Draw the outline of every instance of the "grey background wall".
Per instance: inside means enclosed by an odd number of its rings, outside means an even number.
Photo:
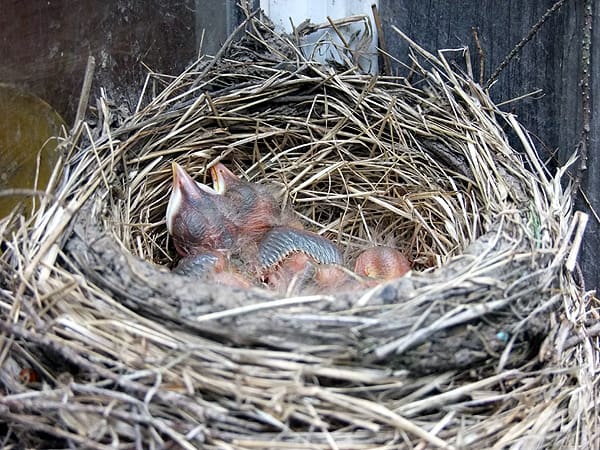
[[[194,0],[111,0],[104,2],[89,0],[70,1],[66,0],[35,0],[28,2],[17,0],[0,0],[0,82],[13,83],[41,97],[48,102],[70,123],[74,119],[89,54],[96,58],[94,94],[98,95],[101,85],[119,101],[136,102],[134,94],[145,80],[146,72],[142,63],[152,70],[165,73],[176,73],[184,68],[197,53],[196,5]]]
[[[579,142],[583,125],[580,81],[581,77],[581,54],[583,34],[584,0],[568,1],[545,22],[533,38],[500,74],[496,82],[490,89],[490,95],[497,103],[509,100],[538,90],[542,93],[505,105],[503,109],[512,111],[537,139],[537,145],[551,167],[564,163],[576,149]],[[556,0],[538,0],[527,2],[519,0],[465,0],[458,2],[451,0],[422,1],[418,0],[379,0],[388,49],[400,59],[407,59],[407,46],[391,27],[396,26],[429,51],[468,46],[473,60],[474,76],[479,79],[478,47],[473,31],[475,27],[484,57],[483,79],[487,80],[495,69],[544,14],[553,6]],[[587,200],[580,194],[577,199],[576,208],[587,211],[600,211],[600,162],[598,155],[600,141],[600,58],[600,2],[592,2],[594,26],[592,40],[591,79],[591,121],[588,169],[583,174],[581,189],[586,194]],[[600,248],[599,223],[591,213],[580,255],[580,262],[585,273],[586,287],[593,290],[600,284],[600,266],[596,261]]]
[[[38,95],[50,103],[70,122],[74,117],[88,54],[96,56],[97,66],[93,94],[98,95],[100,86],[106,88],[117,102],[133,103],[147,72],[142,64],[157,72],[176,74],[197,56],[203,31],[203,51],[213,55],[241,19],[234,0],[110,0],[105,2],[60,0],[23,2],[16,0],[0,0],[0,82],[13,83]],[[564,162],[576,148],[582,127],[581,95],[579,87],[584,0],[566,1],[504,70],[489,92],[497,102],[509,100],[537,90],[542,93],[507,104],[504,108],[513,111],[538,140],[538,146],[553,165]],[[473,28],[477,29],[484,62],[482,77],[485,81],[510,51],[553,4],[555,0],[538,0],[527,2],[520,0],[435,0],[380,0],[380,9],[388,50],[399,59],[407,58],[407,46],[393,30],[392,25],[401,29],[428,50],[469,46],[474,63],[475,77],[479,78],[479,62]],[[582,179],[582,187],[593,209],[600,211],[600,161],[596,156],[600,142],[600,101],[594,101],[600,91],[600,71],[594,67],[600,65],[600,45],[592,45],[592,85],[590,142],[588,168]],[[598,222],[592,214],[583,245],[581,259],[588,289],[596,288],[600,277],[600,265],[595,262],[600,244]],[[594,33],[592,42],[600,42],[600,2],[593,2]],[[591,211],[581,195],[576,206]]]

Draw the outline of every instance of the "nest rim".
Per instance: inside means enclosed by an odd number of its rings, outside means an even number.
[[[38,299],[52,298],[53,304],[40,311],[24,300],[19,300],[34,320],[51,313],[56,339],[2,323],[4,331],[57,352],[122,387],[146,396],[152,391],[158,405],[177,404],[187,415],[207,420],[196,436],[204,443],[235,442],[253,435],[272,437],[265,422],[302,440],[302,433],[284,427],[287,418],[252,390],[261,366],[277,371],[263,377],[279,377],[289,391],[282,398],[299,430],[325,423],[310,417],[307,398],[327,404],[318,413],[329,420],[330,432],[346,436],[338,421],[368,432],[360,439],[365,448],[375,444],[378,431],[406,432],[433,445],[444,446],[461,439],[460,423],[438,438],[425,424],[428,412],[452,403],[462,391],[476,395],[479,388],[507,384],[536,372],[532,347],[522,344],[531,335],[545,337],[550,325],[537,319],[549,317],[559,301],[581,302],[565,264],[577,251],[570,241],[581,233],[583,218],[572,215],[568,190],[561,187],[560,173],[551,177],[540,164],[533,145],[514,117],[500,112],[477,85],[453,72],[444,58],[436,58],[414,46],[431,67],[416,66],[423,76],[420,87],[409,86],[402,92],[410,97],[420,93],[433,118],[441,106],[432,101],[430,88],[438,86],[441,102],[448,101],[453,115],[459,106],[466,107],[465,121],[428,147],[429,157],[418,169],[444,168],[449,186],[480,180],[482,189],[464,196],[461,212],[468,227],[454,229],[455,240],[448,239],[449,250],[420,271],[363,293],[287,298],[260,290],[243,291],[200,283],[193,285],[162,267],[171,260],[163,219],[172,159],[201,174],[213,161],[231,158],[253,179],[278,180],[296,205],[320,200],[305,193],[323,189],[306,183],[324,170],[319,166],[294,184],[281,172],[279,146],[264,138],[261,144],[279,155],[266,159],[256,156],[257,134],[247,131],[265,124],[259,109],[254,121],[222,113],[224,104],[237,106],[228,87],[221,87],[223,96],[205,95],[203,106],[213,110],[212,123],[229,123],[229,136],[217,127],[221,143],[214,148],[214,135],[206,134],[204,143],[181,140],[185,119],[196,125],[197,99],[185,105],[185,88],[194,96],[220,68],[218,59],[197,63],[120,124],[104,107],[100,136],[84,125],[66,145],[68,150],[62,170],[65,175],[54,187],[56,202],[45,200],[32,221],[37,227],[27,244],[12,242],[3,255],[5,267],[15,267],[7,259],[17,259],[23,273],[10,279],[33,279]],[[483,362],[456,353],[457,366],[444,373],[411,378],[404,370],[417,374],[432,345],[451,339],[459,326],[465,333],[456,338],[459,343],[480,338],[478,351],[487,346]],[[185,362],[197,369],[192,377],[176,364],[164,372],[165,379],[180,382],[192,391],[181,394],[153,387],[139,359],[145,350],[134,341],[140,334],[164,360],[171,351],[195,356]],[[443,394],[409,398],[420,389],[391,391],[385,411],[375,408],[367,387],[378,389],[398,378],[430,392],[443,379],[451,384],[459,374],[464,385]],[[352,72],[340,76],[302,61],[320,83],[331,82],[331,91],[345,83],[340,90],[353,108],[372,82]],[[124,343],[123,363],[118,367],[142,382],[129,381],[109,369],[111,348],[120,338]],[[332,232],[334,222],[321,209],[302,213],[319,232]],[[498,443],[502,440],[484,430],[493,416],[470,427],[470,442]],[[445,232],[452,232],[452,210],[443,194],[428,198],[437,203]],[[95,348],[89,363],[58,344],[64,335],[76,341],[78,351]],[[252,408],[239,410],[227,395],[237,384]],[[514,152],[497,120],[506,122],[517,136],[523,153]],[[434,120],[414,132],[417,136],[449,128],[448,121]],[[67,285],[74,282],[82,304],[69,306],[52,296],[56,290],[67,298],[76,297]],[[87,316],[107,305],[97,321],[112,325],[115,337],[103,332]],[[406,103],[402,108],[411,126],[427,115]],[[57,422],[81,430],[83,418],[63,412]],[[236,93],[254,100],[265,93],[264,87],[249,94],[250,81]],[[283,156],[302,158],[301,149],[312,144],[301,140]],[[517,407],[539,432],[535,407],[527,412],[519,402]],[[463,138],[461,150],[440,151],[440,145]],[[306,75],[296,70],[278,69],[284,92],[289,74]],[[541,370],[541,377],[564,377],[564,368]],[[207,392],[200,406],[195,405],[194,382]],[[549,390],[564,400],[576,390],[560,391],[559,380]],[[327,142],[312,158],[341,151]],[[264,39],[265,24],[246,22],[263,33],[257,44],[276,45]],[[159,430],[175,442],[186,443],[172,428]],[[296,375],[310,385],[294,390],[288,382]],[[227,371],[229,367],[251,380],[240,385]],[[423,152],[425,142],[409,135],[403,137]],[[1,222],[2,235],[15,226],[11,217]],[[71,383],[72,395],[86,395],[83,386]],[[336,383],[361,395],[340,394]],[[218,367],[208,380],[196,373]],[[271,75],[263,85],[273,87],[274,67],[267,67]],[[355,233],[337,229],[340,241]],[[396,89],[388,79],[382,79],[382,89]],[[371,135],[358,145],[370,151]],[[482,122],[486,130],[475,129],[468,120]],[[91,140],[90,146],[76,146],[82,137]],[[95,391],[102,401],[112,398],[106,392]],[[523,432],[507,425],[521,439],[527,439]],[[542,354],[551,338],[535,348]],[[132,416],[119,417],[126,423],[136,423]],[[437,425],[454,417],[439,415]],[[350,242],[359,249],[365,237]],[[286,138],[279,128],[271,137]],[[227,71],[235,63],[223,58]],[[288,41],[275,35],[277,46]],[[295,65],[296,51],[276,53],[293,56]],[[350,135],[339,141],[357,143]],[[157,251],[148,255],[145,243]],[[336,166],[327,178],[343,169]],[[492,276],[500,269],[505,278]],[[385,212],[398,212],[386,204]],[[547,361],[558,356],[550,351]],[[438,368],[441,360],[428,363]],[[405,392],[409,399],[395,398]]]

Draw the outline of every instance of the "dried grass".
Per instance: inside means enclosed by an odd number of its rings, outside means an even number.
[[[344,47],[334,69],[306,59],[293,38],[274,33],[266,24],[250,14],[241,40],[231,39],[215,59],[202,58],[177,78],[150,73],[135,112],[125,115],[101,98],[96,126],[82,124],[63,144],[64,153],[38,209],[30,216],[14,214],[0,222],[2,240],[0,306],[2,336],[0,413],[6,432],[5,447],[48,445],[88,448],[387,449],[443,447],[464,448],[590,448],[598,444],[598,304],[595,296],[578,290],[572,272],[586,217],[572,211],[563,171],[551,175],[543,166],[526,131],[512,115],[501,112],[475,82],[451,69],[442,52],[432,55],[410,42],[414,52],[410,77],[370,77],[351,64],[358,57]],[[287,298],[259,289],[244,291],[203,284],[169,273],[175,255],[163,222],[174,160],[203,181],[209,165],[220,159],[252,181],[272,183],[284,193],[307,226],[337,242],[348,260],[371,243],[393,243],[413,258],[412,274],[368,291]]]

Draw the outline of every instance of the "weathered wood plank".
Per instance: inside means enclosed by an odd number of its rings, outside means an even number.
[[[49,103],[70,123],[74,118],[89,53],[96,57],[96,77],[93,85],[92,98],[98,96],[100,87],[105,87],[110,96],[120,101],[134,104],[146,75],[142,62],[152,69],[162,73],[178,74],[198,52],[195,31],[195,0],[161,1],[116,0],[105,2],[97,2],[92,0],[39,2],[23,2],[16,0],[3,0],[0,7],[0,81],[15,84],[41,97]]]
[[[582,127],[580,77],[583,2],[566,1],[560,10],[551,16],[522,50],[506,67],[490,89],[490,94],[497,103],[509,100],[542,89],[540,94],[507,104],[504,108],[514,112],[531,133],[539,139],[537,143],[543,157],[550,161],[550,167],[564,163],[576,149]],[[492,0],[468,0],[461,2],[442,0],[425,2],[417,0],[380,0],[380,11],[389,52],[403,62],[408,58],[408,46],[391,27],[395,25],[427,50],[434,52],[438,49],[468,46],[472,57],[475,80],[480,78],[478,51],[472,28],[476,28],[484,58],[483,80],[487,80],[494,70],[553,4],[556,0],[540,0],[525,3],[519,0],[496,1]],[[596,156],[600,140],[600,101],[594,104],[592,95],[592,121],[588,165],[588,170],[584,173],[581,186],[595,211],[600,211],[600,189],[597,181],[600,176],[600,161]],[[592,217],[589,223],[580,258],[589,290],[596,287],[600,278],[600,265],[595,262],[600,244],[598,222]],[[592,42],[600,43],[600,5],[594,1],[594,20],[596,25]],[[592,93],[600,93],[600,73],[592,64]],[[600,61],[600,45],[592,45],[592,61]],[[577,208],[590,211],[583,200],[579,198]]]

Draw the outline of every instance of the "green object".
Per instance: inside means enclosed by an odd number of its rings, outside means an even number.
[[[62,135],[61,130],[65,125],[64,121],[56,111],[41,99],[31,94],[22,92],[8,85],[0,84],[0,194],[0,218],[6,216],[20,201],[28,200],[24,203],[30,207],[32,195],[26,195],[26,190],[43,190],[46,186],[56,159],[57,136]],[[12,190],[18,190],[15,194],[7,195]]]

